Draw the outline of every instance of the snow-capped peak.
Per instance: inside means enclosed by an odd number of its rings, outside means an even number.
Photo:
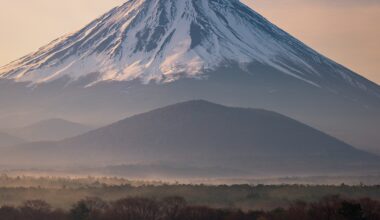
[[[316,78],[320,77],[319,64],[334,70],[334,74],[359,87],[361,83],[353,80],[354,74],[350,72],[346,73],[344,68],[317,53],[274,25],[246,6],[238,0],[130,0],[123,5],[113,9],[79,31],[60,38],[43,47],[39,50],[7,65],[0,69],[0,77],[36,83],[49,82],[67,75],[74,80],[89,74],[98,73],[98,78],[93,83],[110,80],[119,81],[126,81],[134,79],[139,79],[144,82],[154,81],[159,82],[170,82],[182,77],[199,77],[208,70],[213,70],[226,63],[246,64],[256,62],[274,67],[284,73],[315,86],[320,86]]]

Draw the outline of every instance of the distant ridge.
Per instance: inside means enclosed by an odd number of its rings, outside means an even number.
[[[27,140],[32,141],[46,141],[63,140],[63,139],[79,135],[91,130],[90,127],[82,124],[69,121],[62,119],[57,118],[55,119],[49,119],[38,122],[25,127],[13,130],[13,133],[18,136],[22,137]]]
[[[18,145],[26,142],[26,141],[22,139],[5,133],[1,132],[0,133],[0,148],[13,146],[14,145]]]
[[[29,155],[21,164],[45,166],[77,165],[86,166],[112,165],[123,164],[153,164],[159,162],[163,162],[180,166],[215,167],[242,171],[238,173],[261,174],[314,174],[370,172],[379,168],[380,162],[379,157],[356,149],[349,145],[310,127],[292,119],[271,111],[256,109],[228,107],[201,100],[180,103],[137,115],[73,138],[58,142],[45,142],[24,145],[3,154],[12,161],[16,161]]]

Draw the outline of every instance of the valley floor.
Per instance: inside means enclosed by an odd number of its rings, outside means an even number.
[[[329,219],[336,220],[376,220],[380,219],[380,202],[375,200],[367,199],[345,199],[338,196],[330,196],[322,199],[316,202],[304,202],[300,201],[293,203],[289,208],[279,208],[268,211],[243,211],[235,208],[223,209],[212,208],[205,206],[195,206],[187,203],[186,200],[180,197],[167,197],[162,199],[142,198],[126,198],[115,201],[109,202],[96,198],[89,198],[78,201],[68,210],[53,209],[49,204],[41,200],[26,201],[21,205],[16,207],[10,206],[4,206],[0,207],[0,219],[13,220],[120,220],[325,220]]]
[[[80,178],[58,177],[28,177],[24,176],[10,177],[3,174],[0,178],[0,206],[7,205],[18,206],[29,200],[42,200],[48,202],[52,207],[65,210],[69,210],[76,202],[86,198],[99,198],[105,201],[114,201],[125,198],[147,198],[160,200],[169,197],[180,197],[185,199],[187,203],[193,206],[206,206],[212,208],[240,209],[244,211],[257,210],[272,210],[278,208],[287,208],[297,201],[301,201],[313,203],[329,196],[336,195],[346,199],[357,199],[368,198],[376,200],[380,200],[380,185],[367,186],[363,185],[298,185],[294,184],[290,185],[264,185],[260,184],[256,185],[221,185],[187,184],[174,183],[168,184],[161,182],[130,181],[125,179],[115,177],[111,178],[101,177],[97,178],[93,177]]]

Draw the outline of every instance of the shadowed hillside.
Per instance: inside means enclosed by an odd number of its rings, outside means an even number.
[[[212,167],[235,169],[250,174],[256,174],[313,173],[331,173],[338,172],[347,173],[376,170],[379,164],[378,157],[356,149],[349,145],[297,121],[274,112],[259,109],[233,108],[211,103],[206,101],[190,101],[173,105],[135,116],[73,138],[58,142],[48,142],[34,143],[12,149],[4,153],[7,163],[17,162],[19,164],[42,165],[85,165],[89,166],[103,164],[109,165],[118,164],[149,164],[163,162],[167,164],[194,166],[200,168]]]

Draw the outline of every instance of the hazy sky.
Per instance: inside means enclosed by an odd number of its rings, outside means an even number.
[[[380,84],[380,0],[242,0],[271,21],[320,52],[374,81]],[[35,50],[63,34],[75,31],[109,9],[124,2],[126,0],[0,0],[0,66]]]

